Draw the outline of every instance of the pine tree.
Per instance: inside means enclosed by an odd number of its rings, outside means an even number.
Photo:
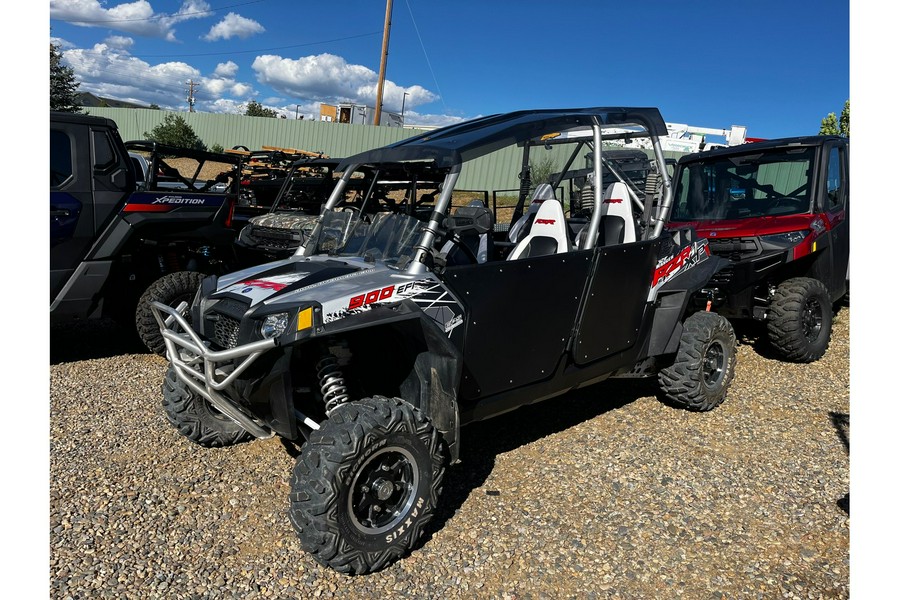
[[[50,43],[50,110],[66,112],[80,112],[81,108],[75,97],[79,85],[75,78],[73,69],[61,63],[62,56],[57,45]]]
[[[200,150],[207,150],[206,146],[193,129],[181,115],[169,114],[164,117],[163,123],[160,123],[149,132],[144,132],[145,139],[172,146]]]
[[[850,103],[848,98],[844,105],[839,118],[833,112],[828,114],[822,121],[818,135],[838,135],[844,137],[849,137],[850,125]]]

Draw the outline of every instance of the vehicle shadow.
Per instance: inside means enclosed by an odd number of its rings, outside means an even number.
[[[110,319],[98,319],[100,320],[78,321],[50,326],[49,337],[49,356],[51,365],[59,363],[110,357],[126,354],[148,354],[149,350],[144,346],[133,329],[122,326]]]
[[[451,519],[473,492],[484,484],[494,467],[497,456],[624,406],[640,398],[655,395],[657,391],[655,380],[624,380],[616,379],[602,382],[538,404],[527,406],[489,420],[470,424],[461,429],[460,462],[448,467],[444,476],[442,493],[434,518],[426,529],[421,544],[425,543]],[[500,495],[498,491],[486,490],[487,495]]]
[[[844,413],[830,412],[829,415],[831,422],[839,438],[843,444],[848,455],[850,451],[849,426],[849,414]],[[845,496],[838,500],[836,505],[849,516],[850,510],[849,491]]]

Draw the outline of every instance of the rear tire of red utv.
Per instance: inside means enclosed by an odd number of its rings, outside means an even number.
[[[736,360],[736,338],[730,322],[719,314],[711,312],[699,312],[692,315],[685,321],[675,361],[670,367],[661,370],[658,376],[659,385],[666,398],[678,407],[693,411],[702,412],[713,410],[724,401],[728,388],[734,377]]]
[[[135,312],[135,323],[139,337],[146,347],[153,353],[164,356],[166,352],[165,344],[158,324],[152,313],[150,306],[153,300],[176,308],[181,301],[191,303],[205,275],[199,272],[189,271],[178,271],[161,277],[150,285],[139,299]]]
[[[818,280],[810,278],[792,278],[781,283],[777,288],[770,303],[767,326],[768,338],[773,348],[783,360],[801,363],[815,362],[824,355],[830,343],[833,315],[832,303],[827,289],[823,283]]]

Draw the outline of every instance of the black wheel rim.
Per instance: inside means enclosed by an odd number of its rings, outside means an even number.
[[[348,501],[349,514],[352,522],[362,532],[374,535],[387,531],[405,519],[414,501],[419,482],[417,461],[408,450],[395,446],[390,446],[381,449],[369,457],[354,477],[351,486]]]
[[[818,338],[822,329],[823,314],[820,302],[814,298],[810,298],[805,304],[801,319],[804,336],[808,342],[815,342]]]
[[[703,380],[708,387],[714,386],[720,382],[722,378],[725,364],[725,350],[720,342],[714,340],[707,348],[703,358],[701,367]]]

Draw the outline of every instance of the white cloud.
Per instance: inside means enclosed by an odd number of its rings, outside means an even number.
[[[228,61],[224,63],[219,63],[216,67],[214,71],[214,75],[225,78],[234,78],[234,77],[239,69],[238,65],[232,61]]]
[[[188,80],[197,84],[194,90],[197,111],[220,100],[230,98],[237,102],[252,95],[254,91],[252,85],[235,80],[237,65],[220,64],[211,76],[205,76],[196,68],[184,62],[169,62],[153,65],[102,42],[91,49],[70,49],[63,52],[63,61],[73,68],[81,91],[91,92],[100,96],[144,104],[156,104],[165,108],[187,108]]]
[[[365,66],[349,64],[341,57],[329,53],[292,59],[271,55],[258,56],[251,66],[256,72],[259,83],[270,86],[277,91],[289,97],[330,102],[350,102],[374,105],[377,98],[378,74]],[[432,102],[438,99],[437,95],[418,85],[405,88],[386,80],[384,88],[383,106],[387,111],[400,112],[405,92],[407,94],[405,104],[407,108]]]
[[[50,0],[50,18],[65,21],[76,26],[89,27],[101,27],[141,36],[161,38],[170,41],[176,41],[174,26],[178,23],[191,19],[203,18],[209,15],[211,11],[209,4],[203,0],[184,0],[178,11],[172,14],[155,12],[150,3],[145,0],[139,0],[120,4],[106,9],[99,0]]]
[[[226,40],[234,37],[245,39],[256,34],[262,33],[266,30],[261,24],[254,20],[243,17],[234,13],[230,13],[224,18],[211,28],[207,34],[201,38],[207,41],[216,41],[222,39]]]
[[[133,38],[125,36],[109,36],[104,42],[108,47],[119,50],[126,51],[134,45],[134,42]]]

